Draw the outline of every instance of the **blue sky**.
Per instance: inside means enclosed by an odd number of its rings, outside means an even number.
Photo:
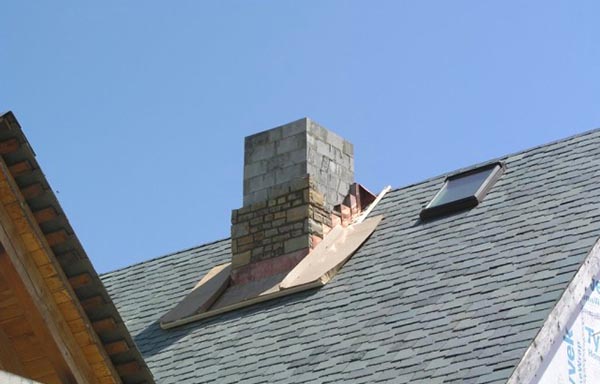
[[[78,1],[34,2],[11,0],[3,3],[3,21],[0,25],[0,110],[13,110],[38,156],[39,161],[79,237],[99,273],[229,236],[230,211],[242,205],[243,137],[307,115],[355,144],[356,180],[376,192],[388,185],[399,187],[478,162],[600,127],[600,2],[594,1],[206,1],[105,1],[94,4]]]

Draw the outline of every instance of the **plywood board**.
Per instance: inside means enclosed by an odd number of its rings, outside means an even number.
[[[382,219],[382,215],[365,220],[361,223],[355,224],[344,228],[340,226],[335,227],[325,239],[289,273],[280,285],[281,290],[321,281],[325,285],[373,232]]]
[[[231,271],[231,263],[227,263],[212,268],[196,285],[188,295],[171,310],[160,319],[161,325],[179,320],[204,311],[208,310],[221,295],[227,287],[229,283],[229,278]]]
[[[373,232],[383,217],[381,215],[347,227],[337,226],[318,244],[316,248],[303,259],[291,272],[273,275],[244,284],[229,286],[230,263],[215,267],[197,284],[195,289],[181,302],[161,319],[160,324],[163,329],[167,329],[179,326],[205,318],[268,300],[321,286],[328,282]]]

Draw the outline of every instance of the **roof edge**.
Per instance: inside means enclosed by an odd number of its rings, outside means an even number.
[[[478,162],[477,163],[461,167],[438,174],[416,182],[411,183],[392,189],[392,191],[402,190],[434,180],[445,177],[454,176],[452,175],[468,172],[474,169],[491,165],[492,163],[502,162],[508,158],[526,154],[534,151],[543,148],[583,137],[600,132],[600,127],[577,133],[569,136],[551,141],[513,152],[490,159]]]
[[[55,194],[37,161],[36,156],[19,122],[10,110],[0,115],[0,127],[5,126],[5,130],[0,131],[3,135],[2,140],[17,140],[20,145],[17,150],[0,155],[7,167],[16,162],[28,162],[29,166],[26,171],[11,176],[22,195],[23,206],[33,213],[35,207],[52,207],[56,214],[54,222],[48,221],[44,223],[44,229],[40,223],[35,224],[42,235],[47,237],[54,233],[61,233],[61,237],[48,246],[66,280],[84,276],[86,281],[79,287],[71,286],[74,296],[82,307],[90,330],[98,337],[99,345],[106,353],[118,376],[123,383],[139,382],[154,383],[153,377],[142,356],[109,294],[86,254]],[[111,342],[124,341],[127,345],[127,350],[119,354],[109,353],[106,348]],[[36,193],[27,197],[23,190],[32,185],[39,185]],[[80,303],[89,299],[91,304],[85,307]]]
[[[578,305],[582,301],[591,280],[594,276],[600,272],[600,239],[598,239],[586,257],[576,274],[566,288],[546,319],[542,327],[533,340],[507,382],[507,384],[530,383],[543,373],[543,368],[551,358],[548,358],[557,342],[561,340],[564,332],[575,319],[578,313]]]
[[[232,240],[229,236],[225,238],[223,238],[194,246],[189,247],[162,255],[157,256],[141,261],[119,268],[98,274],[101,279],[108,278],[113,274],[122,271],[149,263],[169,257],[175,256],[179,254],[185,253],[202,248],[207,247],[223,242]]]
[[[389,186],[387,192],[393,192],[403,190],[441,178],[478,168],[486,166],[494,163],[501,162],[511,157],[521,155],[546,147],[596,133],[600,132],[600,127],[589,130],[545,143],[514,152],[491,159],[467,166],[459,168],[429,177],[417,182],[407,184],[397,187],[393,187]],[[205,247],[218,243],[231,240],[227,237],[194,246],[189,247],[162,255],[157,256],[119,268],[98,274],[102,279],[109,278],[112,274],[152,262],[158,260]],[[301,121],[307,117],[296,120]]]

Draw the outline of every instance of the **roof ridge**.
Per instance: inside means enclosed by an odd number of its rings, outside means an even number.
[[[389,192],[396,192],[417,186],[445,176],[466,171],[470,169],[476,168],[511,157],[517,156],[543,148],[589,135],[600,132],[600,127],[599,127],[559,139],[517,151],[491,159],[466,166],[446,172],[409,184],[391,189]],[[114,273],[119,272],[158,260],[193,250],[216,244],[217,243],[230,240],[230,237],[220,239],[190,247],[163,255],[158,256],[145,260],[123,267],[103,273],[99,274],[102,279]]]
[[[425,179],[392,189],[390,192],[394,192],[416,186],[443,177],[463,172],[490,164],[507,158],[525,154],[529,152],[532,152],[541,148],[547,147],[596,133],[600,132],[600,127],[598,127],[562,138],[550,141],[546,143],[534,146],[496,157],[488,160],[477,162],[477,163],[455,169],[451,171],[444,172]]]
[[[227,237],[205,243],[198,245],[189,247],[173,252],[148,259],[119,268],[106,272],[99,274],[102,279],[111,275],[115,273],[119,272],[145,264],[148,264],[155,261],[165,258],[188,252],[194,250],[210,246],[222,242],[230,240],[230,237]]]

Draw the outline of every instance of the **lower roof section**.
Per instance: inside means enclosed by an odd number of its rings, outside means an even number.
[[[82,371],[74,376],[78,381],[93,382],[92,376],[99,382],[121,382],[125,384],[154,383],[153,379],[112,301],[90,262],[49,184],[36,160],[35,155],[17,120],[11,111],[0,115],[0,213],[2,246],[6,248],[5,257],[0,253],[3,277],[17,278],[16,282],[26,284],[26,290],[16,290],[19,284],[12,282],[8,283],[18,296],[20,308],[27,299],[34,299],[35,306],[27,305],[31,310],[25,311],[34,331],[39,331],[43,328],[52,329],[50,335],[36,335],[39,340],[52,340],[44,356],[54,362],[53,367],[67,365],[71,371]],[[5,322],[1,328],[13,342],[17,337],[28,332],[22,327],[8,331]],[[0,308],[6,308],[6,295],[0,298]],[[8,255],[15,272],[11,272],[7,266]],[[34,351],[33,343],[28,341],[28,350]],[[1,314],[6,316],[8,311],[2,309]],[[26,322],[10,319],[22,325]],[[32,361],[32,355],[23,360]],[[61,377],[59,382],[69,382]],[[35,366],[34,371],[41,370]]]
[[[385,219],[341,271],[324,287],[269,301],[169,330],[160,329],[159,318],[177,304],[212,267],[230,260],[229,240],[223,240],[126,268],[101,276],[155,378],[159,383],[266,383],[275,382],[298,383],[376,382],[413,383],[506,383],[600,234],[600,131],[595,131],[503,158],[508,169],[480,205],[473,209],[422,223],[418,214],[437,192],[446,178],[442,176],[387,193],[371,215],[383,214]]]

